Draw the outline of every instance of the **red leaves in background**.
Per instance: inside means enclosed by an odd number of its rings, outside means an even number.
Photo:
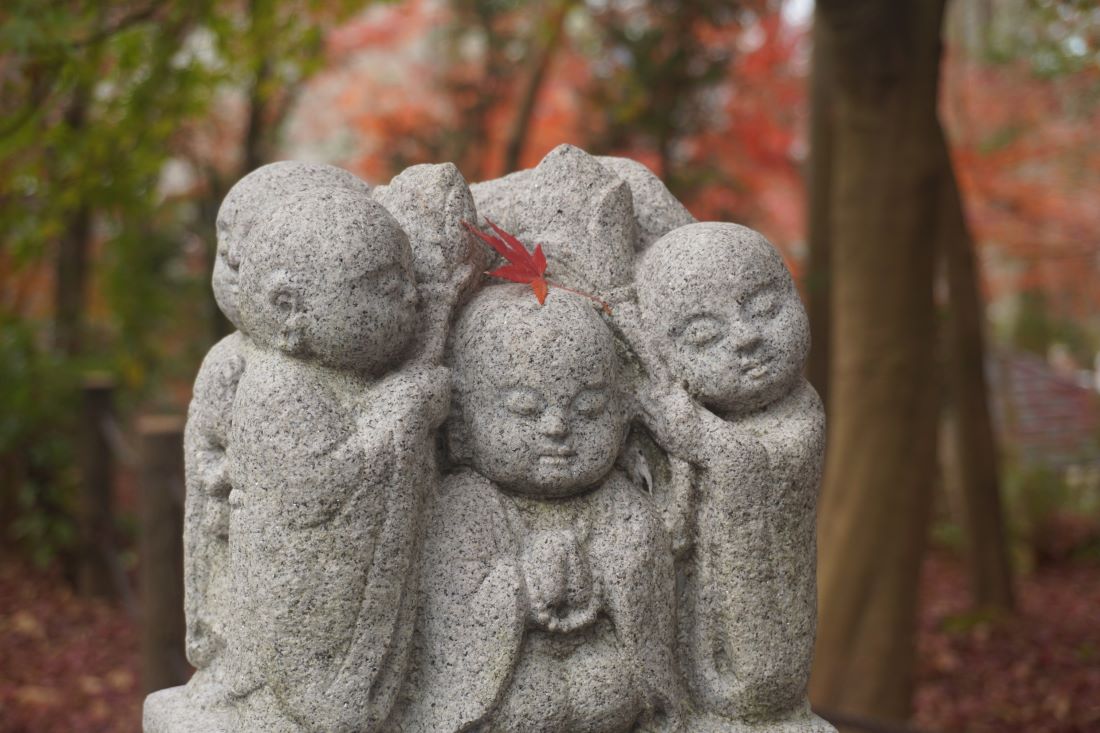
[[[462,222],[463,226],[507,260],[509,264],[500,267],[488,272],[489,275],[511,281],[530,285],[540,305],[544,304],[548,291],[549,285],[543,276],[548,265],[540,244],[536,245],[533,253],[529,252],[523,244],[513,235],[500,228],[486,217],[488,224],[498,236],[489,235],[467,221]]]

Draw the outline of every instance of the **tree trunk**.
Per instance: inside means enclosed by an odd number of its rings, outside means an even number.
[[[80,438],[81,491],[78,516],[81,551],[78,557],[78,586],[82,594],[109,599],[120,598],[116,569],[113,498],[114,462],[111,447],[106,437],[106,421],[113,419],[114,381],[104,375],[91,375],[85,381],[82,392],[83,404]]]
[[[807,375],[828,411],[828,375],[830,331],[829,284],[830,251],[831,155],[832,151],[831,84],[827,30],[823,23],[815,23],[813,30],[813,45],[811,91],[810,155],[808,177],[808,233],[809,255],[806,289],[812,343],[807,366]]]
[[[565,18],[573,3],[559,0],[549,13],[546,19],[545,39],[540,45],[537,38],[532,39],[531,47],[532,51],[530,67],[510,130],[505,150],[502,175],[518,170],[538,95],[541,90],[561,37]]]
[[[55,264],[54,303],[54,348],[58,353],[71,358],[81,353],[89,250],[91,235],[92,211],[83,198],[70,213],[58,242]],[[66,125],[76,134],[86,125],[89,90],[83,85],[77,85],[65,114]],[[75,185],[74,181],[64,181],[59,175],[52,185],[58,186]]]
[[[875,0],[819,0],[816,17],[828,33],[833,86],[830,303],[832,334],[829,393],[832,421],[819,523],[819,627],[811,692],[814,703],[825,710],[898,720],[908,717],[913,680],[917,585],[926,534],[934,469],[937,398],[934,362],[935,324],[932,288],[942,165],[936,110],[943,0],[907,0],[884,4]]]
[[[1010,610],[1014,607],[1012,576],[1001,505],[998,455],[989,404],[985,370],[984,314],[971,238],[946,143],[942,140],[945,173],[940,192],[941,226],[938,241],[944,262],[948,288],[949,312],[946,323],[947,365],[947,385],[954,424],[953,432],[955,461],[948,466],[957,468],[959,475],[946,485],[959,489],[951,504],[958,509],[967,544],[972,588],[972,599],[976,607]]]

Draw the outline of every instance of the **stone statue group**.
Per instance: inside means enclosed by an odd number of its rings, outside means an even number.
[[[809,328],[792,279],[775,249],[758,232],[730,223],[697,223],[648,168],[628,159],[596,157],[563,144],[534,168],[469,187],[452,164],[414,166],[374,189],[338,167],[292,162],[266,165],[236,183],[219,210],[213,287],[219,307],[239,330],[212,347],[197,377],[186,429],[185,572],[188,658],[197,670],[188,685],[154,693],[145,704],[145,733],[240,731],[610,733],[620,731],[832,731],[805,703],[815,621],[814,520],[824,441],[823,408],[802,373]],[[545,252],[554,286],[541,306],[530,288],[485,277],[494,253],[464,227],[490,221]],[[570,289],[607,301],[609,314]]]

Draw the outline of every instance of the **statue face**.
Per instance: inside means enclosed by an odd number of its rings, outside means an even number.
[[[269,278],[260,304],[263,326],[249,326],[261,342],[268,336],[276,347],[292,355],[316,359],[329,366],[380,373],[398,361],[405,353],[415,331],[417,296],[410,263],[396,244],[377,243],[359,257],[333,262],[334,267],[309,267],[294,272],[276,271]]]
[[[474,468],[508,491],[540,497],[572,496],[595,486],[610,471],[625,436],[626,418],[615,382],[614,352],[609,333],[592,313],[592,318],[576,318],[576,309],[554,316],[543,313],[531,321],[511,321],[516,332],[482,340],[462,366],[476,373],[465,375],[471,388],[463,395],[461,408]]]
[[[639,289],[648,303],[644,304],[645,316],[673,378],[683,382],[692,395],[714,410],[726,413],[752,411],[773,402],[791,389],[800,376],[809,345],[808,320],[789,273],[769,244],[754,232],[735,225],[694,224],[667,235],[674,244],[660,264],[649,269]]]
[[[671,372],[686,383],[687,389],[704,403],[725,411],[741,411],[765,405],[782,395],[800,373],[804,350],[800,345],[808,329],[802,307],[789,277],[765,277],[727,280],[712,283],[715,295],[709,303],[675,303],[663,324],[664,353]]]
[[[217,220],[216,228],[217,242],[216,256],[213,270],[212,285],[216,301],[224,314],[239,330],[240,318],[238,297],[240,254],[240,248],[243,238],[235,225],[235,217],[220,210]]]

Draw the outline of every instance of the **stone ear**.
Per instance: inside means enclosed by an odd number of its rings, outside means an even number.
[[[290,354],[299,353],[305,345],[306,327],[305,302],[302,294],[298,288],[294,287],[285,271],[278,271],[271,276],[266,293],[267,309],[270,315],[278,349]]]

